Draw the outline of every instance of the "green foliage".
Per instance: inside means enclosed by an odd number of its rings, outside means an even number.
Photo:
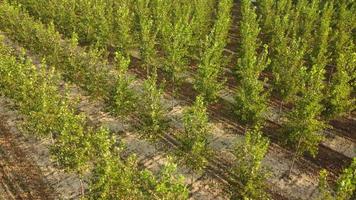
[[[85,129],[85,117],[82,115],[76,115],[70,110],[63,109],[60,118],[62,126],[62,130],[58,135],[55,142],[51,148],[51,152],[53,156],[53,159],[57,161],[60,167],[70,172],[75,172],[82,176],[88,169],[90,159],[89,155],[90,143],[88,130]]]
[[[79,51],[76,42],[76,38],[70,41],[63,41],[59,33],[55,31],[53,24],[47,27],[39,22],[30,17],[27,13],[21,11],[19,7],[15,6],[12,6],[5,2],[0,5],[0,29],[6,33],[10,38],[20,43],[25,47],[35,52],[45,59],[48,64],[55,66],[63,72],[63,77],[68,80],[75,82],[83,88],[95,96],[107,95],[108,82],[107,71],[108,69],[104,67],[105,62],[102,58],[102,52],[93,47],[87,52]]]
[[[324,69],[318,69],[315,64],[309,73],[305,71],[303,77],[305,78],[303,82],[302,91],[302,95],[297,101],[295,106],[291,112],[287,115],[288,121],[285,125],[285,131],[288,136],[288,142],[295,148],[297,156],[301,156],[304,152],[309,152],[313,156],[317,155],[318,145],[322,141],[323,137],[321,132],[326,126],[324,122],[319,120],[318,118],[323,108],[320,102],[323,96],[322,91],[323,87]]]
[[[173,163],[171,158],[168,156],[168,161],[163,167],[159,173],[156,177],[150,171],[146,170],[141,171],[140,176],[140,180],[142,189],[150,199],[165,200],[176,199],[181,200],[188,199],[188,191],[187,187],[184,183],[184,177],[177,174],[177,165]]]
[[[219,2],[219,7],[217,19],[215,23],[212,31],[205,41],[205,49],[202,55],[200,63],[198,67],[197,76],[195,81],[194,88],[203,96],[206,101],[211,102],[215,102],[219,92],[223,86],[223,82],[219,80],[224,65],[223,56],[223,52],[226,45],[228,41],[228,35],[230,27],[231,21],[231,10],[233,3],[231,0],[224,0]]]
[[[38,68],[32,65],[30,60],[23,59],[23,56],[18,60],[1,44],[1,57],[0,61],[1,65],[0,69],[1,75],[5,80],[0,82],[1,93],[6,95],[13,99],[18,107],[20,112],[25,115],[25,118],[23,126],[28,132],[41,137],[51,135],[55,140],[51,149],[52,155],[58,162],[61,167],[68,171],[74,171],[81,175],[85,172],[88,167],[89,155],[89,149],[90,145],[86,133],[85,126],[85,118],[81,115],[76,115],[70,107],[59,90],[59,80],[53,68],[47,68],[45,64],[38,65]]]
[[[87,199],[99,200],[116,199],[126,199],[128,196],[131,199],[143,199],[143,195],[137,186],[136,180],[138,171],[136,158],[134,156],[130,156],[127,160],[122,160],[118,154],[123,150],[119,149],[119,151],[105,155],[101,155],[101,158],[94,169],[93,168],[91,179],[89,185],[89,191],[87,195]]]
[[[356,186],[356,158],[354,158],[350,166],[345,169],[344,170],[341,174],[337,180],[336,185],[336,191],[332,190],[330,186],[327,181],[328,172],[326,170],[322,170],[320,173],[319,184],[319,194],[317,198],[319,200],[350,200],[355,196]]]
[[[163,91],[162,86],[158,85],[157,80],[157,73],[155,70],[148,78],[144,83],[144,89],[142,99],[142,113],[141,115],[143,123],[143,129],[146,134],[150,134],[147,137],[155,139],[161,134],[164,129],[165,123],[165,111],[161,103]]]
[[[317,200],[334,200],[332,191],[327,181],[328,171],[324,169],[325,170],[321,170],[319,174],[319,182],[318,186],[319,194],[317,198]]]
[[[118,73],[116,81],[116,87],[115,87],[113,103],[114,113],[118,114],[119,115],[125,115],[131,112],[135,109],[136,105],[136,100],[137,100],[134,92],[132,88],[130,88],[133,81],[132,77],[128,74],[128,69],[130,62],[130,58],[128,57],[124,57],[121,53],[117,52],[115,57],[117,65],[117,69]]]
[[[190,166],[193,170],[199,171],[203,170],[207,164],[207,159],[210,150],[208,146],[208,137],[210,134],[210,127],[208,123],[208,116],[204,102],[203,96],[197,96],[194,105],[186,109],[183,114],[183,119],[184,131],[179,137],[182,144],[182,156],[189,167]]]
[[[149,199],[166,200],[175,199],[182,200],[188,198],[188,191],[182,176],[177,174],[176,170],[177,166],[170,161],[172,160],[168,158],[168,161],[160,172],[155,176],[150,170],[144,170],[140,171],[137,166],[137,161],[135,156],[130,156],[124,160],[120,158],[119,153],[121,153],[123,149],[122,148],[117,151],[102,158],[95,169],[93,171],[93,175],[90,184],[90,191],[86,198],[91,199],[127,199],[128,196],[131,199]]]
[[[31,60],[21,57],[17,58],[11,54],[11,50],[1,44],[1,57],[0,61],[1,65],[0,72],[1,79],[0,84],[0,90],[2,94],[8,96],[13,99],[16,103],[20,112],[26,116],[22,125],[22,128],[28,133],[32,133],[39,137],[47,137],[61,130],[61,124],[58,117],[62,107],[67,105],[64,99],[59,92],[59,83],[58,74],[55,73],[53,68],[47,69],[45,62],[37,68],[31,63]]]
[[[275,13],[275,6],[276,4],[274,0],[259,0],[261,1],[257,1],[257,10],[260,15],[262,25],[264,34],[270,34],[273,28],[273,20]]]
[[[28,74],[29,79],[25,85],[23,92],[24,97],[23,97],[25,101],[20,103],[20,111],[27,115],[27,118],[24,123],[23,126],[28,133],[33,133],[38,136],[42,137],[51,135],[53,138],[53,134],[56,133],[62,129],[62,124],[60,123],[59,116],[62,108],[69,105],[59,92],[59,76],[55,73],[54,68],[48,70],[45,63],[42,63],[37,70],[32,67],[32,74]]]
[[[271,61],[272,71],[274,76],[273,85],[273,90],[276,91],[283,101],[289,102],[294,100],[294,98],[300,90],[300,83],[302,79],[301,74],[302,66],[304,62],[303,59],[305,51],[302,47],[302,43],[299,37],[298,39],[294,33],[290,39],[290,28],[293,24],[291,19],[290,8],[289,4],[284,5],[281,3],[287,1],[281,1],[278,5],[279,9],[281,14],[276,15],[273,22],[273,28],[274,26],[271,42]]]
[[[136,13],[138,20],[139,27],[140,49],[141,56],[144,62],[147,72],[151,71],[151,67],[154,63],[155,58],[157,57],[157,53],[155,48],[156,44],[157,31],[155,31],[153,16],[152,12],[150,9],[150,0],[137,0],[136,3]]]
[[[354,194],[356,190],[356,158],[354,158],[351,164],[348,168],[344,169],[343,173],[340,175],[337,181],[336,196],[336,200],[346,200],[351,199]]]
[[[316,46],[314,55],[315,55],[312,60],[316,64],[320,66],[318,67],[324,68],[327,64],[329,62],[328,57],[328,45],[330,37],[331,29],[331,25],[333,14],[333,4],[331,3],[325,3],[321,17],[320,23],[318,29],[317,34],[315,37],[316,42]]]
[[[303,0],[298,2],[296,8],[300,8],[297,12],[296,16],[294,16],[295,29],[297,36],[298,34],[301,38],[302,47],[306,52],[305,51],[306,55],[311,55],[312,51],[312,46],[314,38],[312,34],[314,30],[317,30],[317,19],[320,18],[319,11],[320,4],[320,0],[313,0],[309,1]],[[298,13],[299,10],[300,13]]]
[[[353,88],[355,84],[352,85],[355,79],[356,54],[355,53],[356,48],[354,43],[352,39],[353,32],[352,25],[352,19],[356,19],[355,18],[353,10],[355,10],[356,6],[352,7],[349,7],[348,1],[339,1],[338,14],[336,22],[336,29],[334,37],[335,39],[335,47],[333,50],[333,55],[335,62],[336,68],[336,72],[332,75],[328,90],[328,97],[326,101],[326,110],[325,114],[330,118],[334,118],[340,116],[346,115],[352,111],[355,107],[355,100],[352,96]]]
[[[209,33],[213,24],[212,22],[213,20],[214,9],[216,2],[215,0],[193,0],[192,4],[193,10],[192,18],[191,22],[192,32],[192,44],[194,48],[193,48],[191,53],[196,56],[199,56],[204,50],[205,45],[206,37]],[[229,18],[225,19],[229,21]]]
[[[263,137],[259,127],[255,127],[254,130],[249,131],[246,133],[244,141],[236,144],[235,150],[234,154],[236,158],[236,160],[232,169],[233,174],[236,176],[236,182],[242,183],[242,186],[236,184],[234,189],[235,193],[233,199],[268,199],[268,195],[266,191],[266,181],[268,174],[266,168],[262,166],[262,161],[266,154],[268,149],[269,143],[268,139]]]
[[[185,73],[187,69],[188,62],[187,61],[187,57],[189,53],[189,44],[191,40],[192,36],[192,30],[190,25],[190,21],[192,13],[192,9],[190,4],[178,1],[172,4],[167,1],[161,0],[156,1],[157,10],[156,17],[158,22],[158,28],[161,38],[161,45],[164,52],[164,69],[168,74],[171,79],[173,86],[173,93],[175,93],[177,88],[175,88],[181,84],[185,77]]]
[[[115,44],[126,54],[128,54],[128,50],[129,50],[133,47],[134,39],[133,35],[134,31],[134,10],[132,3],[133,3],[133,0],[123,0],[119,2],[115,1],[112,2],[113,11],[113,22],[112,26],[113,26],[114,33],[118,33],[117,34],[114,38]]]
[[[249,0],[243,0],[241,7],[242,16],[241,27],[241,36],[242,40],[241,44],[241,48],[237,65],[237,73],[239,86],[235,98],[235,112],[241,122],[252,125],[260,123],[263,119],[263,115],[266,110],[267,95],[262,91],[264,90],[263,86],[264,82],[259,80],[260,73],[266,68],[269,63],[267,56],[267,46],[265,46],[264,52],[258,56],[257,49],[259,48],[258,37],[260,30],[257,19],[256,13]]]
[[[291,142],[296,150],[296,155],[299,156],[308,151],[313,156],[317,154],[318,145],[323,138],[322,134],[320,133],[326,126],[323,122],[318,119],[324,108],[321,103],[324,97],[323,91],[324,87],[325,71],[328,55],[327,56],[328,39],[330,28],[330,22],[332,14],[332,6],[326,3],[318,34],[319,38],[316,56],[313,60],[313,64],[310,69],[305,71],[303,74],[304,79],[301,87],[301,98],[297,100],[295,107],[288,116],[289,122],[287,122],[286,127],[288,135],[288,141]]]
[[[47,1],[43,0],[36,1],[18,0],[12,0],[12,2],[18,2],[23,7],[30,12],[30,14],[41,20],[47,24],[52,21],[54,22],[59,31],[69,38],[74,31],[79,34],[80,43],[88,44],[96,44],[102,47],[108,44],[108,39],[111,37],[110,32],[112,32],[110,18],[106,17],[110,6],[109,1],[105,0],[51,0]]]

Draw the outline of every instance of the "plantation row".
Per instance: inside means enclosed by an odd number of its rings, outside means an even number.
[[[49,20],[48,27],[36,22],[20,10],[5,4],[1,6],[1,29],[14,39],[28,48],[37,52],[46,59],[47,63],[61,68],[64,78],[75,82],[95,96],[103,98],[108,101],[115,113],[121,115],[128,115],[137,108],[142,108],[145,132],[155,138],[164,131],[164,111],[160,101],[163,89],[157,82],[157,69],[166,71],[173,85],[173,93],[179,92],[179,86],[184,80],[187,67],[191,61],[199,62],[194,87],[201,95],[197,97],[194,105],[184,113],[185,134],[180,139],[184,152],[189,152],[188,165],[198,170],[206,166],[207,139],[208,130],[207,123],[206,106],[216,100],[219,90],[224,86],[220,76],[226,62],[222,53],[227,43],[230,20],[231,1],[220,1],[217,11],[213,10],[214,1],[210,6],[204,1],[194,1],[194,9],[182,1],[171,3],[156,0],[151,2],[147,1],[128,2],[120,5],[112,19],[121,21],[111,23],[118,25],[117,31],[111,30],[109,35],[95,33],[99,24],[104,23],[111,29],[116,26],[109,26],[110,16],[106,20],[87,20],[99,9],[105,10],[103,17],[109,16],[110,1],[97,2],[85,1],[70,4],[66,1],[60,6],[53,8],[62,10],[51,13],[51,9],[40,9],[43,5],[28,1],[22,3],[34,16],[40,16],[41,20]],[[236,76],[239,84],[236,94],[236,113],[242,122],[251,127],[263,123],[263,113],[266,109],[268,95],[263,90],[263,82],[259,80],[259,74],[271,63],[273,74],[279,74],[289,73],[274,70],[286,70],[285,66],[295,67],[292,77],[302,78],[295,82],[297,88],[293,95],[295,106],[285,126],[289,141],[295,146],[299,157],[305,151],[316,153],[318,144],[322,138],[318,131],[325,126],[320,119],[324,98],[321,88],[324,84],[323,78],[326,65],[324,58],[328,53],[324,51],[329,40],[314,43],[318,48],[315,59],[304,58],[308,55],[304,49],[299,58],[292,56],[285,61],[286,65],[275,67],[272,62],[281,64],[280,59],[285,59],[284,55],[275,56],[273,48],[273,33],[270,37],[270,48],[259,53],[260,46],[258,40],[260,33],[257,17],[249,1],[243,1],[241,7],[242,20],[240,24],[241,46]],[[257,127],[246,135],[246,144],[237,149],[237,158],[242,158],[236,166],[243,166],[236,169],[240,181],[246,186],[242,194],[252,198],[261,198],[264,178],[260,164],[269,144],[261,135]],[[128,56],[129,50],[139,44],[125,44],[126,41],[140,41],[140,50],[148,76],[145,86],[144,106],[137,106],[138,98],[130,87],[132,79],[128,78],[127,72],[130,61]],[[101,48],[107,46],[116,48],[117,76],[109,75],[107,67],[97,64],[106,63],[106,51]],[[326,4],[322,13],[324,22],[314,22],[315,28],[320,23],[319,34],[328,36],[332,22],[330,16],[331,6]],[[207,34],[201,35],[199,39],[194,38],[194,25],[188,23],[191,19],[199,20],[192,15],[201,17],[201,22],[197,23],[196,32],[201,32],[206,24]],[[310,43],[305,41],[304,30],[290,35],[297,35],[299,48],[311,48]],[[96,43],[85,53],[77,54],[78,39],[81,44]],[[352,87],[348,81],[342,83],[347,89],[346,99],[352,105],[351,93]],[[55,28],[73,39],[63,43]],[[336,51],[339,57],[350,59],[353,43],[350,52]],[[344,187],[349,188],[345,194],[351,195],[354,187],[349,181]],[[295,80],[287,80],[279,85],[283,88]],[[295,42],[287,33],[285,39],[288,43]],[[282,8],[282,2],[276,9],[288,10],[288,3]],[[114,38],[124,38],[126,32],[126,40],[117,43]],[[300,9],[301,3],[295,8],[289,4],[289,10]],[[351,38],[351,30],[341,32]],[[352,68],[351,73],[346,73],[347,80],[351,80]],[[350,14],[349,6],[345,6],[346,14]],[[298,60],[292,66],[291,58]],[[249,156],[254,156],[256,160],[250,161]],[[67,15],[62,18],[54,13]],[[314,6],[314,12],[318,12],[318,6]],[[254,169],[261,174],[256,177]],[[201,9],[206,5],[211,9]],[[300,67],[300,63],[305,63],[305,67]],[[63,22],[69,19],[74,23]],[[99,5],[92,8],[91,3]],[[206,20],[208,15],[213,20]],[[68,6],[75,6],[71,10]],[[274,46],[281,48],[279,44]],[[275,15],[282,11],[278,10]],[[162,67],[159,63],[164,63]]]
[[[346,114],[353,110],[354,99],[351,95],[354,87],[354,44],[352,35],[355,4],[346,0],[333,4],[317,0],[310,1],[304,0],[297,3],[287,0],[276,3],[268,0],[257,3],[257,15],[250,1],[242,1],[240,10],[241,18],[239,34],[241,39],[238,51],[238,62],[234,70],[237,84],[235,112],[240,122],[252,127],[258,124],[263,124],[269,93],[263,89],[263,82],[259,78],[262,71],[273,73],[271,90],[282,99],[282,104],[293,103],[294,107],[284,125],[284,131],[288,136],[287,142],[296,149],[298,155],[308,152],[315,156],[317,152],[317,146],[324,137],[319,133],[327,126],[321,116],[329,118]],[[98,48],[113,48],[119,50],[125,56],[129,54],[131,49],[138,47],[145,64],[143,66],[149,72],[158,69],[165,71],[172,86],[172,93],[177,93],[182,82],[187,78],[186,72],[193,61],[198,63],[193,87],[204,97],[206,104],[215,102],[225,82],[221,76],[229,58],[222,54],[228,41],[228,35],[231,23],[231,9],[233,4],[231,0],[220,1],[216,7],[216,1],[194,1],[193,5],[182,0],[172,2],[147,0],[133,1],[122,1],[120,4],[114,1],[83,1],[46,3],[52,6],[49,10],[42,1],[18,1],[32,14],[46,23],[52,23],[65,35],[71,37],[75,32],[81,44],[91,44]],[[103,90],[103,84],[95,84],[96,90]],[[89,75],[85,80],[95,79]]]
[[[60,88],[60,76],[54,68],[48,68],[44,62],[37,67],[33,65],[32,61],[23,56],[15,57],[11,49],[5,47],[1,37],[0,82],[0,94],[10,98],[15,102],[16,108],[25,117],[20,127],[26,132],[41,138],[52,138],[51,155],[61,168],[68,172],[76,172],[82,180],[88,178],[88,171],[90,175],[89,191],[84,197],[88,199],[118,199],[127,195],[135,199],[171,199],[175,198],[186,199],[189,195],[182,176],[176,175],[176,165],[170,162],[165,165],[160,174],[156,176],[148,170],[139,170],[134,154],[123,160],[120,157],[120,153],[124,150],[124,146],[105,128],[94,128],[89,126],[86,117],[82,114],[76,114],[73,103],[68,101],[67,93]],[[81,192],[84,196],[84,187]]]

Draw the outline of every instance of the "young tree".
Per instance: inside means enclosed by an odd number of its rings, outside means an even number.
[[[12,50],[4,45],[1,38],[0,40],[0,53],[1,57],[0,62],[0,74],[1,78],[0,83],[0,93],[14,100],[20,112],[25,115],[24,120],[20,127],[27,133],[30,133],[38,137],[49,137],[53,139],[53,134],[59,132],[62,126],[58,118],[62,106],[67,104],[59,91],[59,77],[53,68],[47,68],[46,64],[44,61],[37,67],[33,65],[32,61],[26,58],[22,55],[16,56],[12,55]]]
[[[158,199],[156,200],[165,199],[173,199],[184,200],[188,199],[189,192],[184,182],[184,177],[177,174],[177,165],[172,162],[172,158],[168,157],[168,160],[160,171],[157,176],[154,176],[151,171],[145,170],[141,171],[140,176],[140,181],[142,189],[146,195],[153,199]]]
[[[314,66],[309,73],[305,70],[302,76],[306,78],[305,79],[302,87],[302,96],[298,98],[295,106],[292,111],[289,112],[287,116],[288,121],[285,123],[284,128],[288,138],[287,139],[288,143],[295,149],[295,153],[293,157],[291,166],[288,175],[290,175],[294,165],[295,161],[306,152],[310,153],[314,157],[317,153],[319,144],[324,138],[321,132],[326,126],[324,122],[319,120],[318,117],[322,111],[323,107],[320,103],[323,96],[322,92],[323,87],[323,83],[324,69],[319,69]]]
[[[124,199],[128,197],[131,199],[143,199],[142,193],[138,187],[138,183],[136,183],[136,177],[138,172],[135,159],[129,158],[126,162],[120,159],[119,155],[114,154],[103,157],[94,169],[92,173],[92,177],[89,184],[89,192],[87,195],[88,199],[96,200],[119,199]]]
[[[267,47],[266,45],[264,51],[258,58],[257,49],[259,48],[258,37],[260,30],[255,11],[251,4],[251,0],[243,0],[241,7],[242,18],[241,25],[241,34],[242,42],[237,65],[237,73],[239,86],[235,98],[235,113],[244,124],[250,124],[252,125],[260,123],[263,119],[263,115],[266,110],[267,95],[262,91],[264,90],[263,86],[264,82],[259,80],[260,73],[266,68],[269,63],[267,56]]]
[[[123,53],[125,56],[128,55],[128,51],[133,47],[134,43],[134,22],[133,18],[134,20],[133,4],[132,6],[133,0],[123,0],[119,2],[110,0],[111,3],[112,1],[112,7],[113,18],[112,20],[113,24],[112,24],[115,36],[115,43]]]
[[[323,169],[325,170],[321,170],[319,174],[319,182],[318,186],[319,194],[317,198],[317,200],[334,200],[333,195],[331,191],[332,191],[328,183],[327,178],[328,174],[327,170]]]
[[[212,20],[213,22],[213,14],[215,14],[215,12],[214,8],[216,3],[215,0],[195,0],[192,2],[193,6],[193,16],[191,21],[192,31],[192,37],[193,47],[191,51],[192,56],[200,56],[204,50],[206,40],[206,36],[211,32],[211,28],[213,25]]]
[[[155,139],[161,134],[164,129],[165,119],[165,111],[161,103],[163,91],[162,86],[158,85],[157,80],[157,73],[155,68],[152,73],[144,83],[143,102],[142,108],[143,108],[142,112],[143,124],[143,128],[145,133],[149,134],[148,137]]]
[[[217,19],[215,23],[212,31],[206,39],[205,44],[205,49],[202,54],[200,63],[198,66],[197,76],[194,84],[194,88],[202,95],[207,102],[215,102],[219,92],[223,88],[223,83],[219,79],[224,65],[223,54],[224,49],[228,41],[228,35],[230,27],[231,21],[231,10],[233,3],[231,0],[223,0],[219,2],[219,7]]]
[[[128,73],[128,69],[130,62],[130,58],[123,55],[119,52],[116,53],[115,61],[116,59],[118,73],[116,81],[116,86],[115,88],[113,97],[114,97],[113,101],[113,105],[114,113],[121,115],[125,115],[131,112],[135,109],[136,99],[135,93],[134,92],[132,88],[130,88],[131,84],[133,80],[131,76]]]
[[[356,188],[356,158],[353,158],[353,160],[351,164],[348,168],[344,169],[343,173],[340,175],[337,181],[336,194],[336,200],[346,200],[350,199],[355,196]]]
[[[137,165],[137,161],[134,155],[129,156],[126,160],[121,159],[120,154],[123,150],[123,146],[115,147],[115,140],[111,139],[108,133],[105,129],[101,129],[98,134],[94,135],[92,140],[93,148],[96,150],[93,155],[97,157],[96,165],[93,169],[89,184],[89,191],[86,197],[94,200],[99,199],[103,200],[110,199],[124,199],[129,196],[132,199],[142,199],[143,195],[139,188],[140,183],[137,181],[139,172]]]
[[[188,108],[184,111],[183,118],[184,131],[180,137],[180,141],[182,142],[182,154],[184,160],[193,170],[200,171],[204,169],[207,164],[207,159],[210,150],[208,146],[208,142],[207,140],[210,133],[210,127],[208,123],[208,116],[204,102],[203,96],[197,96],[194,105]]]
[[[276,4],[274,0],[261,0],[256,2],[257,4],[257,9],[258,13],[260,16],[262,27],[262,33],[265,34],[265,37],[271,33],[273,29],[273,19],[276,13],[274,12],[276,12],[275,8]]]
[[[107,71],[108,69],[102,56],[103,51],[100,51],[95,48],[90,48],[87,52],[81,51],[78,48],[76,38],[71,41],[62,39],[61,35],[56,31],[54,25],[52,24],[45,25],[35,20],[18,6],[9,4],[5,2],[0,5],[1,12],[0,17],[0,26],[2,30],[6,32],[8,37],[22,44],[26,48],[36,53],[50,65],[55,66],[61,71],[65,80],[69,80],[76,83],[95,97],[107,95],[106,90],[108,84]]]
[[[21,111],[29,117],[24,121],[23,126],[28,133],[33,133],[37,136],[42,137],[46,137],[50,136],[51,140],[55,139],[53,134],[60,132],[62,128],[59,118],[62,107],[68,106],[68,102],[64,99],[60,93],[59,88],[59,77],[56,73],[54,68],[48,70],[46,63],[43,61],[41,65],[40,64],[37,70],[34,65],[29,71],[32,74],[28,74],[30,80],[24,86],[25,91],[23,93],[25,101],[20,104]]]
[[[189,46],[192,36],[192,29],[190,24],[190,20],[192,15],[192,9],[190,4],[182,1],[177,1],[173,4],[163,0],[157,0],[157,13],[159,18],[156,20],[162,20],[158,26],[161,37],[161,44],[164,54],[164,69],[171,78],[172,88],[172,92],[173,98],[175,97],[179,86],[180,86],[186,76],[185,73],[187,70],[188,61],[187,63],[187,57],[189,53]]]
[[[273,30],[271,45],[271,60],[272,72],[274,77],[273,84],[273,90],[280,96],[281,100],[281,110],[282,108],[282,102],[292,102],[295,98],[296,94],[300,91],[300,83],[302,79],[301,74],[302,68],[305,51],[302,47],[301,40],[294,33],[290,39],[290,34],[289,30],[292,23],[289,5],[284,8],[279,8],[281,10],[285,10],[286,14],[282,15],[278,14],[275,18],[273,24],[274,29]],[[278,4],[279,7],[282,7],[282,5]]]
[[[305,55],[307,59],[311,59],[307,57],[312,54],[312,50],[313,50],[312,46],[314,38],[313,35],[313,31],[317,29],[318,26],[317,21],[320,17],[320,0],[300,0],[302,1],[298,1],[292,17],[293,19],[293,30],[294,34],[295,34],[301,38],[302,47],[305,51]]]
[[[62,129],[51,148],[51,153],[54,160],[58,163],[60,167],[69,172],[74,172],[80,176],[81,184],[81,193],[84,197],[84,187],[83,182],[84,174],[89,171],[90,153],[91,148],[90,143],[90,131],[92,130],[87,130],[85,126],[85,117],[82,115],[75,115],[73,110],[66,108],[62,108],[60,119],[62,125]]]
[[[266,191],[266,181],[268,174],[266,168],[262,166],[262,161],[266,154],[268,149],[269,143],[268,139],[263,137],[259,127],[258,126],[251,130],[246,133],[244,141],[236,144],[235,150],[234,155],[235,153],[236,160],[232,169],[233,174],[236,176],[236,182],[242,183],[242,189],[237,184],[236,187],[238,187],[234,189],[233,199],[268,199],[268,195]]]
[[[351,164],[348,168],[344,169],[343,173],[340,175],[336,183],[336,191],[332,190],[330,186],[327,181],[328,172],[326,170],[322,170],[320,173],[319,184],[318,190],[319,188],[319,194],[317,198],[319,200],[349,200],[353,199],[354,196],[355,198],[356,184],[356,158],[354,158]]]
[[[156,59],[157,55],[156,48],[155,50],[156,45],[156,41],[157,31],[155,30],[153,16],[152,17],[152,12],[150,9],[150,0],[136,0],[136,14],[138,19],[139,27],[140,49],[140,51],[147,73],[148,76],[151,70],[151,66],[154,65],[154,60]]]
[[[340,116],[346,115],[355,108],[355,100],[352,96],[353,89],[356,85],[349,84],[355,79],[355,75],[353,75],[356,69],[356,56],[355,52],[356,48],[352,38],[353,31],[352,30],[351,19],[355,19],[354,13],[351,9],[355,10],[356,6],[350,8],[347,0],[339,1],[338,14],[338,19],[336,20],[335,43],[335,47],[333,50],[333,55],[335,62],[335,68],[332,68],[331,72],[332,72],[329,78],[328,96],[326,100],[326,108],[325,115],[329,118],[334,118]]]
[[[324,97],[323,91],[324,87],[325,69],[327,62],[327,57],[328,37],[330,30],[330,25],[333,7],[330,4],[326,3],[324,9],[318,33],[320,37],[319,39],[316,57],[312,57],[313,63],[310,69],[305,71],[303,75],[304,79],[301,92],[302,96],[298,98],[295,107],[288,116],[289,123],[287,122],[286,126],[288,137],[288,141],[292,144],[296,151],[294,156],[289,174],[293,167],[296,157],[302,156],[305,152],[309,152],[312,156],[316,155],[319,144],[323,138],[322,134],[320,132],[327,126],[321,121],[318,118],[323,110],[323,106],[321,103]]]
[[[316,43],[312,57],[312,61],[321,68],[325,68],[329,61],[329,55],[328,51],[330,36],[331,30],[331,26],[333,14],[333,3],[329,3],[327,1],[324,5],[319,24],[318,23],[319,27],[317,29],[315,37],[314,35],[315,45]]]

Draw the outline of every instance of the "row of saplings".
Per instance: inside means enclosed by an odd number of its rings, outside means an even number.
[[[193,152],[190,154],[182,154],[185,155],[189,155],[186,161],[189,163],[195,168],[199,169],[206,164],[206,157],[199,157],[205,149],[206,151],[207,145],[206,136],[208,132],[206,129],[207,117],[205,112],[194,113],[194,110],[205,110],[203,97],[198,97],[194,106],[193,106],[190,111],[185,112],[191,115],[186,114],[184,117],[184,122],[186,131],[184,131],[185,135],[180,139],[183,145],[183,152]],[[147,94],[144,99],[149,102],[144,104],[146,117],[143,118],[145,132],[155,135],[155,134],[160,132],[160,127],[163,127],[162,120],[164,115],[160,109],[161,108],[160,96],[162,93],[162,89],[157,86],[157,77],[155,71],[157,70],[151,70],[153,71],[144,85]],[[132,94],[127,95],[125,91],[131,91],[125,89],[125,83],[127,80],[125,73],[125,67],[127,71],[127,65],[124,64],[130,62],[123,56],[118,55],[118,61],[123,63],[119,63],[119,72],[122,70],[117,81],[117,89],[116,87],[114,98],[117,108],[129,108],[130,102],[125,101],[125,96],[133,96],[134,92],[127,92]],[[261,142],[261,146],[260,150],[263,159],[264,153],[263,153],[267,148],[265,142]],[[256,160],[257,170],[260,170],[260,161]],[[252,184],[249,178],[244,178],[248,181],[241,181]],[[117,111],[121,112],[125,109],[117,109]],[[192,122],[196,123],[198,125],[191,125]],[[126,84],[127,89],[130,84]],[[127,106],[119,106],[121,104],[125,105]],[[124,74],[120,79],[120,75]],[[241,159],[241,156],[236,157]],[[245,160],[250,161],[250,158]],[[247,194],[250,192],[243,192]],[[259,138],[258,136],[253,138]],[[252,152],[247,150],[246,152]],[[246,169],[252,169],[251,167]],[[247,142],[248,137],[246,137]],[[194,133],[196,134],[189,134]]]
[[[281,109],[285,103],[295,104],[293,109],[284,116],[280,116],[283,129],[287,143],[295,149],[291,171],[296,159],[307,153],[316,156],[320,142],[325,138],[322,132],[327,126],[322,116],[335,117],[350,113],[354,107],[354,101],[352,97],[355,61],[353,52],[355,48],[352,38],[355,5],[349,0],[344,0],[333,3],[316,0],[303,0],[296,2],[289,0],[274,1],[264,0],[257,2],[256,7],[249,0],[241,1],[241,18],[239,31],[240,45],[238,51],[238,61],[235,73],[238,86],[234,96],[234,111],[241,122],[252,127],[258,124],[263,124],[268,107],[269,92],[264,89],[265,82],[260,79],[262,72],[273,72],[272,89],[281,99]],[[219,93],[224,86],[221,76],[228,59],[223,53],[228,42],[229,32],[232,20],[231,16],[233,0],[224,0],[217,3],[213,0],[206,1],[196,0],[190,4],[185,0],[170,2],[159,0],[123,0],[121,5],[111,1],[100,2],[88,1],[73,2],[69,4],[65,1],[57,1],[56,7],[44,8],[41,1],[33,2],[14,0],[27,8],[32,15],[36,16],[46,23],[53,22],[58,30],[68,37],[77,31],[81,44],[94,43],[101,47],[106,46],[118,48],[127,56],[132,48],[139,48],[147,72],[152,71],[151,66],[160,65],[159,69],[165,71],[171,84],[173,96],[177,94],[180,86],[186,79],[189,63],[198,62],[196,74],[194,78],[194,89],[202,96],[207,104],[214,102],[219,98]],[[98,69],[95,71],[88,67],[86,76],[83,80],[85,87],[99,94],[105,85],[102,80],[108,75],[107,71]],[[105,96],[112,101],[118,101],[110,93]],[[100,13],[99,17],[88,20],[94,13]],[[65,70],[70,74],[74,65]],[[325,73],[331,64],[331,74]],[[121,107],[113,108],[121,113]],[[262,48],[261,41],[266,44]],[[76,75],[70,79],[77,79]]]
[[[96,130],[88,126],[84,115],[76,113],[69,104],[67,94],[59,88],[59,77],[53,68],[48,69],[44,63],[36,68],[25,56],[15,57],[9,49],[2,44],[1,49],[1,80],[0,84],[1,94],[11,98],[16,104],[16,108],[25,116],[21,127],[27,132],[35,133],[38,137],[51,137],[52,141],[51,151],[54,159],[61,168],[78,173],[82,179],[86,179],[90,170],[89,190],[85,197],[91,199],[124,199],[128,197],[135,199],[171,199],[175,198],[182,199],[188,198],[188,190],[183,177],[176,175],[176,165],[169,160],[157,177],[147,170],[139,170],[135,156],[121,157],[123,148],[106,129],[100,128]],[[238,195],[255,199],[264,199],[268,197],[264,191],[267,172],[260,164],[268,148],[268,141],[261,136],[260,130],[256,129],[247,133],[244,142],[237,144],[235,154],[237,158],[235,167],[233,169],[236,181],[244,184],[244,189],[239,188]],[[196,169],[202,169],[207,162],[206,157],[208,150],[206,144],[206,137],[209,132],[208,119],[202,97],[198,96],[194,105],[186,110],[183,118],[185,130],[182,134],[183,151],[191,152],[182,156],[188,164]],[[356,161],[343,173],[338,182],[338,189],[335,196],[339,199],[347,199],[352,193],[354,185]],[[326,181],[326,172],[322,171],[321,176],[321,193],[324,198],[333,196]],[[152,95],[148,88],[148,95]],[[146,83],[152,87],[152,84]]]

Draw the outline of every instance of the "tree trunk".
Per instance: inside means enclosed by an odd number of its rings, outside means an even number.
[[[84,199],[85,196],[85,192],[83,180],[84,179],[80,178],[80,182],[81,194]]]
[[[335,68],[333,65],[329,75],[328,80],[328,82],[329,86],[330,86],[332,78],[334,73]]]
[[[289,178],[291,174],[294,167],[295,162],[298,158],[299,150],[302,140],[302,138],[300,138],[298,142],[298,145],[296,150],[293,156],[292,162],[287,175]]]
[[[279,107],[279,111],[278,122],[281,122],[282,115],[283,109],[283,102],[281,99]]]

